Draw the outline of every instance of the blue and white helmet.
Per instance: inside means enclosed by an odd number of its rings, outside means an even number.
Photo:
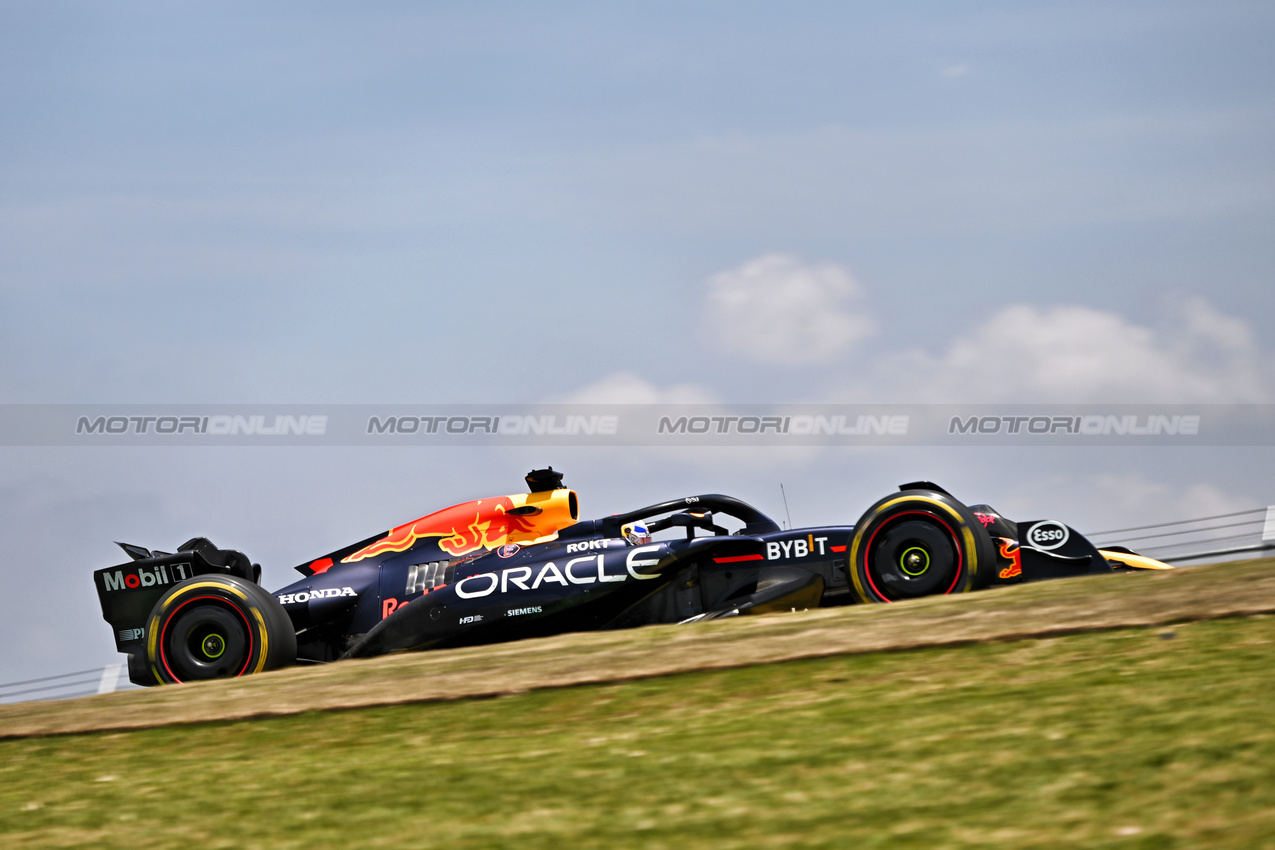
[[[633,545],[643,545],[651,542],[651,535],[647,526],[641,522],[632,522],[624,525],[621,530],[622,535]]]

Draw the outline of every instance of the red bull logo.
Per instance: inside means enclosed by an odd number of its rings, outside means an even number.
[[[439,538],[439,547],[450,556],[457,557],[482,549],[493,549],[510,544],[527,544],[552,539],[559,529],[575,522],[574,495],[565,489],[546,492],[484,499],[453,506],[395,528],[384,537],[343,559],[343,563],[354,562],[387,552],[403,552],[424,538]]]
[[[1010,538],[997,538],[1000,557],[1005,561],[1010,561],[1009,565],[999,571],[998,576],[1002,579],[1008,579],[1021,576],[1022,572],[1021,561],[1021,554],[1018,542]]]

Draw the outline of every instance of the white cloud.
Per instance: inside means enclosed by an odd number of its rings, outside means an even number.
[[[1226,492],[1209,483],[1195,483],[1182,488],[1166,482],[1149,480],[1138,473],[1108,473],[1097,476],[1091,483],[1091,498],[1123,518],[1122,527],[1131,517],[1140,522],[1157,522],[1187,520],[1238,512],[1261,506],[1249,496]],[[1170,541],[1156,541],[1162,544]]]
[[[963,76],[970,72],[970,67],[965,64],[955,64],[944,69],[941,73],[943,77],[952,78]]]
[[[1133,324],[1118,314],[1075,305],[1044,307],[1014,305],[1003,308],[983,324],[957,337],[945,352],[935,357],[921,350],[891,356],[881,364],[877,377],[887,395],[929,402],[948,401],[976,402],[1257,403],[1272,399],[1272,359],[1258,347],[1246,322],[1219,313],[1201,298],[1185,301],[1175,322],[1159,331]]]
[[[871,321],[863,312],[851,312],[846,305],[861,296],[860,287],[845,269],[835,265],[809,266],[788,255],[770,254],[709,278],[704,320],[710,337],[720,349],[763,363],[787,365],[829,362],[872,331]]]
[[[690,384],[681,384],[661,388],[631,371],[622,371],[611,374],[568,395],[562,402],[572,404],[712,404],[717,401],[707,389]]]

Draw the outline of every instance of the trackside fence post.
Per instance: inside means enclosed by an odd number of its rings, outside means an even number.
[[[97,695],[106,694],[114,692],[117,689],[121,673],[124,667],[122,663],[108,664],[103,668],[97,690]]]

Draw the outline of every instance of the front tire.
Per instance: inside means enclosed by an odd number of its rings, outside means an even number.
[[[156,683],[172,683],[237,677],[279,668],[296,662],[296,633],[281,605],[260,586],[234,576],[206,573],[181,582],[165,593],[153,609],[147,624],[146,665]]]
[[[990,539],[968,508],[947,494],[928,490],[909,490],[884,498],[867,510],[856,525],[848,546],[847,565],[854,595],[860,602],[894,602],[934,595],[960,593],[988,585],[993,573],[995,561]]]

